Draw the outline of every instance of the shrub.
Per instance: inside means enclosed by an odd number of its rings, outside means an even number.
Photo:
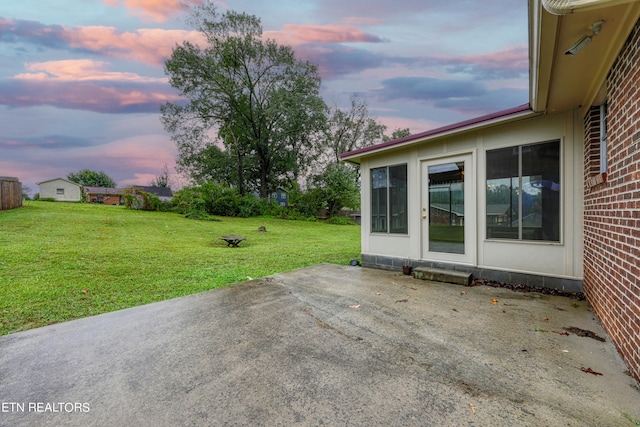
[[[174,193],[174,194],[171,204],[173,211],[185,215],[185,217],[193,219],[208,220],[215,219],[207,212],[207,202],[204,193],[200,187],[186,187]]]
[[[327,223],[337,225],[355,225],[355,221],[352,219],[347,217],[339,216],[333,216],[326,221]]]
[[[247,218],[248,217],[264,215],[263,214],[265,207],[270,203],[261,201],[260,199],[252,195],[247,194],[238,198],[238,216]]]
[[[159,210],[160,201],[157,195],[145,192],[135,187],[130,187],[125,190],[123,196],[125,202],[125,206],[129,208],[139,210],[154,211]]]

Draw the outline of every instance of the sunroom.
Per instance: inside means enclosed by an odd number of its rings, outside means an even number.
[[[551,115],[535,114],[527,105],[518,107],[382,144],[346,153],[342,159],[360,165],[362,180],[362,265],[399,271],[403,265],[434,267],[471,273],[474,277],[575,291],[582,289],[582,179],[583,167],[582,124],[572,111]]]

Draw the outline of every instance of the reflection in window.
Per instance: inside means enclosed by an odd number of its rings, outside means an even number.
[[[390,167],[376,168],[371,170],[371,232],[408,233],[407,205],[407,165],[399,165]]]
[[[433,165],[428,167],[429,191],[429,251],[451,253],[464,254],[464,162]]]
[[[486,203],[487,239],[504,239],[560,241],[560,141],[549,142],[487,151],[487,182]]]

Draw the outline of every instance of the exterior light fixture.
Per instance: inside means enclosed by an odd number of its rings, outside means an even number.
[[[596,22],[590,26],[591,34],[583,36],[578,42],[565,51],[565,55],[569,55],[574,56],[580,51],[590,44],[593,38],[600,33],[602,25],[605,22],[601,20]]]

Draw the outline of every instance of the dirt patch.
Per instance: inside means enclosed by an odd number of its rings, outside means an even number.
[[[504,288],[519,292],[534,292],[552,296],[562,296],[572,298],[581,301],[587,300],[584,292],[570,292],[549,288],[540,288],[528,286],[520,284],[512,284],[482,279],[474,279],[470,285],[470,287],[479,286],[486,286],[498,288]]]

